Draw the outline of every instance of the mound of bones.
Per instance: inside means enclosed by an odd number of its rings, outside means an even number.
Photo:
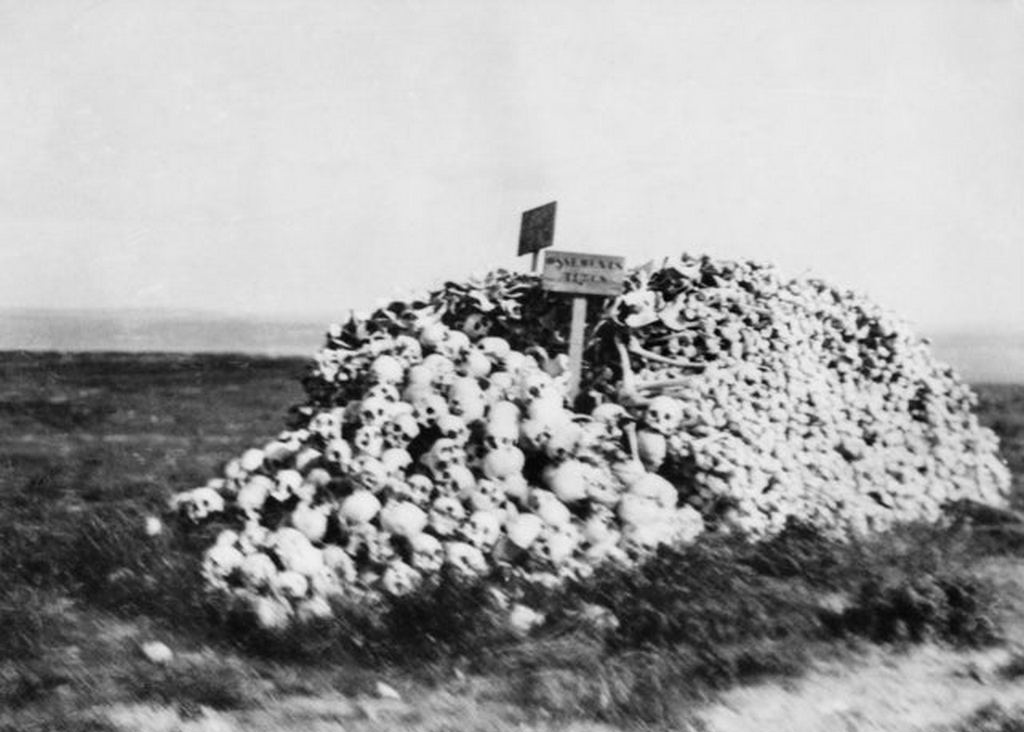
[[[638,563],[659,545],[691,543],[705,530],[740,532],[755,539],[780,531],[792,516],[839,537],[883,530],[900,522],[938,519],[946,503],[965,498],[995,504],[1004,502],[1011,481],[993,432],[978,425],[973,393],[898,321],[863,298],[814,280],[782,281],[770,267],[683,256],[679,262],[632,270],[620,297],[603,300],[587,345],[582,398],[568,404],[566,356],[547,354],[565,350],[566,302],[541,290],[538,276],[500,270],[466,283],[450,283],[423,298],[396,302],[332,328],[305,381],[308,403],[293,410],[293,429],[227,463],[223,476],[174,497],[173,506],[190,521],[232,520],[205,554],[201,570],[210,590],[232,594],[270,627],[330,614],[333,597],[409,593],[444,568],[483,577],[499,568],[545,584],[587,575],[600,562]]]

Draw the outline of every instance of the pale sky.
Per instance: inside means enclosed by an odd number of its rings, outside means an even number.
[[[377,298],[498,266],[525,266],[514,257],[521,210],[558,199],[557,248],[623,254],[632,264],[685,251],[774,262],[785,275],[810,274],[861,291],[923,328],[1024,329],[1024,0],[709,0],[702,2],[329,0],[0,0],[0,307],[176,308],[270,316],[331,314],[368,306]]]

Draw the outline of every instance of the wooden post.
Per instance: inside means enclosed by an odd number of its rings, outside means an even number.
[[[538,266],[539,255],[539,251],[532,251],[531,270],[534,274],[537,270]]]
[[[570,331],[569,350],[570,376],[568,395],[571,404],[578,395],[581,375],[584,346],[584,334],[587,305],[586,298],[582,296],[575,296],[572,300],[572,314]]]
[[[584,346],[584,331],[586,323],[587,295],[613,296],[621,292],[625,274],[624,258],[619,256],[565,252],[549,250],[546,254],[541,286],[547,291],[572,295],[572,313],[569,344],[569,355],[570,376],[568,397],[573,402],[578,395],[581,377]]]

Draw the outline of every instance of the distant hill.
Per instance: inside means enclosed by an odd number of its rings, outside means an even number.
[[[322,345],[324,332],[331,319],[269,319],[229,317],[194,312],[134,311],[90,311],[0,310],[0,350],[66,351],[185,352],[228,352],[270,355],[311,355]],[[930,337],[936,357],[954,366],[962,377],[972,382],[1024,383],[1024,333],[926,333],[921,334]]]

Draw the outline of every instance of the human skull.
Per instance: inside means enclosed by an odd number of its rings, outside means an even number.
[[[474,312],[466,316],[462,322],[461,326],[461,330],[467,337],[473,341],[477,341],[486,337],[490,331],[493,324],[490,317],[482,313]]]
[[[540,516],[532,513],[521,513],[507,521],[506,527],[506,535],[513,544],[521,549],[528,549],[540,534],[545,525]]]
[[[679,428],[683,415],[683,408],[679,400],[663,395],[659,395],[651,400],[644,413],[644,423],[649,429],[667,436],[673,433]]]
[[[556,462],[566,460],[574,455],[579,447],[582,436],[582,429],[576,424],[572,422],[564,422],[555,426],[552,430],[549,438],[544,444],[544,451],[550,459]]]
[[[531,450],[537,451],[544,450],[548,442],[551,438],[555,427],[552,423],[543,419],[531,418],[522,422],[519,427],[520,437],[525,447]]]
[[[369,372],[370,378],[374,383],[389,384],[393,385],[401,383],[404,377],[405,366],[401,360],[391,355],[384,354],[376,357],[370,365]]]
[[[490,374],[493,368],[492,362],[482,351],[477,348],[471,348],[463,357],[458,366],[460,372],[472,377],[479,378],[485,378]]]
[[[345,593],[345,584],[336,571],[325,565],[315,574],[309,578],[309,591],[312,596],[318,598],[330,598],[343,596]]]
[[[380,513],[380,525],[383,530],[394,535],[410,539],[423,531],[428,521],[428,516],[421,508],[410,502],[389,500],[383,507]]]
[[[429,393],[420,396],[413,403],[413,414],[419,426],[425,428],[435,427],[439,418],[443,415],[449,413],[448,405],[444,398],[439,394],[435,393]]]
[[[257,552],[267,544],[270,531],[255,518],[249,518],[239,534],[238,545],[242,552],[247,555]]]
[[[581,529],[582,537],[588,544],[595,545],[601,544],[615,537],[614,514],[607,506],[592,506],[590,515],[584,520]]]
[[[638,454],[645,467],[650,471],[657,471],[665,461],[668,453],[668,446],[665,434],[648,429],[638,430],[636,437]]]
[[[277,631],[286,628],[290,623],[294,614],[289,602],[277,596],[255,596],[252,600],[252,611],[258,623],[264,630]]]
[[[438,347],[438,352],[442,354],[452,361],[460,360],[471,347],[471,342],[469,337],[461,331],[455,330],[449,330]]]
[[[302,473],[304,473],[314,468],[323,464],[323,453],[319,450],[310,446],[306,446],[295,455],[294,468]]]
[[[393,416],[396,407],[401,398],[397,388],[392,384],[374,384],[362,394],[362,399],[382,399],[388,403],[388,416]],[[360,407],[363,402],[359,402]]]
[[[235,493],[239,490],[249,476],[248,472],[242,469],[239,458],[234,458],[225,465],[223,472],[223,479],[225,482],[225,486],[228,491]]]
[[[588,495],[588,467],[583,463],[577,460],[566,460],[563,462],[547,466],[543,472],[544,481],[548,487],[561,502],[568,503],[574,503],[586,499]]]
[[[347,527],[343,548],[352,558],[358,558],[364,551],[368,553],[370,544],[376,540],[380,531],[373,523],[359,523]]]
[[[577,536],[570,532],[560,531],[549,526],[542,530],[531,548],[531,555],[545,563],[556,567],[565,563],[571,558],[579,543]]]
[[[441,437],[450,439],[463,446],[469,441],[470,435],[470,431],[464,420],[460,417],[454,414],[447,414],[440,417],[437,421],[437,427],[440,433]]]
[[[329,619],[333,617],[333,611],[329,602],[325,599],[324,592],[316,595],[298,600],[295,605],[295,619],[300,623],[311,623],[316,621]],[[335,594],[340,594],[340,588]]]
[[[328,466],[343,470],[348,467],[353,455],[352,447],[345,439],[339,437],[329,440],[326,444],[323,453],[323,459]]]
[[[294,446],[276,439],[265,444],[262,449],[264,453],[265,465],[279,467],[293,457],[299,446]]]
[[[519,380],[519,396],[523,401],[544,400],[557,400],[560,405],[561,396],[551,376],[538,369],[521,372]]]
[[[225,542],[218,542],[204,553],[201,571],[203,578],[209,586],[222,589],[227,587],[227,581],[230,575],[239,570],[245,559],[245,555],[231,543]]]
[[[261,552],[255,552],[244,557],[238,568],[241,579],[245,586],[255,590],[261,589],[268,586],[273,577],[277,575],[277,568],[273,560],[268,554]]]
[[[583,558],[592,565],[596,565],[611,561],[617,562],[621,564],[627,563],[628,558],[625,552],[619,545],[622,540],[621,533],[617,530],[612,530],[607,539],[598,543],[588,544],[583,552]]]
[[[430,375],[430,383],[435,386],[444,388],[451,384],[453,380],[457,378],[457,371],[454,361],[448,357],[439,353],[433,353],[425,357],[421,365],[425,368]]]
[[[522,451],[515,447],[507,447],[488,451],[483,458],[481,469],[486,477],[499,480],[521,472],[525,464],[525,456]]]
[[[510,424],[514,426],[518,425],[521,414],[519,407],[513,402],[506,400],[499,400],[490,404],[487,415],[487,420],[489,425],[500,423]]]
[[[405,378],[406,388],[420,389],[427,388],[431,388],[434,376],[434,374],[430,367],[422,363],[409,367]]]
[[[349,584],[355,581],[357,574],[357,569],[355,563],[349,554],[341,547],[335,544],[331,544],[324,547],[322,554],[323,560],[325,567],[333,571],[342,582]]]
[[[361,401],[358,414],[360,423],[365,427],[380,428],[387,422],[392,403],[386,400],[382,397],[368,397]]]
[[[591,416],[594,420],[603,424],[610,430],[616,429],[621,421],[629,416],[625,408],[614,402],[606,402],[596,406],[592,411]]]
[[[275,483],[270,492],[270,497],[280,502],[286,501],[294,495],[297,495],[303,482],[303,475],[296,470],[292,469],[279,470],[275,478]]]
[[[659,475],[649,472],[629,488],[629,493],[635,495],[655,501],[658,505],[665,509],[675,509],[678,499],[678,492],[671,482]]]
[[[473,509],[477,511],[485,511],[497,509],[506,501],[506,489],[504,484],[500,481],[487,479],[483,479],[478,482],[475,490],[469,495],[469,501]]]
[[[466,499],[476,491],[477,481],[471,470],[464,465],[456,463],[445,467],[435,476],[435,485],[442,494],[456,497],[461,500]]]
[[[177,498],[178,504],[190,521],[198,522],[208,518],[211,514],[223,512],[225,506],[223,497],[215,490],[205,487],[200,487],[182,494]]]
[[[448,331],[448,327],[438,321],[425,323],[418,334],[420,343],[429,350],[437,350],[446,337]]]
[[[623,487],[609,470],[592,468],[587,473],[587,496],[595,506],[611,507],[618,503]]]
[[[507,372],[493,372],[488,376],[487,383],[487,388],[485,391],[485,398],[489,403],[493,403],[506,400],[513,395],[515,381],[513,376]]]
[[[257,448],[250,448],[243,453],[239,459],[239,467],[247,473],[251,473],[261,468],[263,465],[265,457],[263,451]]]
[[[421,343],[412,337],[407,335],[396,335],[393,351],[393,355],[401,361],[407,367],[421,362],[423,357]]]
[[[413,567],[400,560],[394,560],[389,562],[381,578],[381,585],[386,592],[393,596],[401,596],[409,594],[417,588],[422,580],[422,575]]]
[[[480,339],[478,346],[483,353],[497,366],[502,365],[510,352],[511,348],[507,340],[500,337],[488,336]]]
[[[420,432],[416,417],[411,414],[399,414],[385,422],[382,428],[382,433],[385,445],[390,448],[398,448],[407,449]]]
[[[309,582],[306,577],[299,573],[294,571],[286,570],[275,575],[271,581],[270,586],[271,592],[290,600],[296,600],[303,597],[307,594],[309,587]]]
[[[661,544],[669,543],[672,539],[672,532],[671,523],[664,521],[656,521],[642,524],[627,524],[624,528],[621,543],[622,547],[628,554],[638,557],[647,556]]]
[[[637,460],[625,460],[610,464],[613,476],[626,487],[630,487],[648,474],[645,468],[641,462]]]
[[[465,518],[465,510],[458,498],[443,496],[434,501],[429,512],[429,524],[432,530],[438,535],[444,537],[453,535]]]
[[[367,559],[371,564],[380,566],[391,562],[398,557],[390,532],[384,531],[377,531],[365,539],[365,545],[367,553]]]
[[[624,524],[631,526],[645,525],[657,523],[663,518],[664,508],[654,499],[631,493],[627,493],[622,496],[618,506],[617,512],[620,519]]]
[[[508,448],[515,447],[519,436],[519,428],[517,422],[501,418],[495,419],[492,417],[486,424],[484,435],[484,444],[491,450],[502,448]]]
[[[413,463],[412,457],[407,450],[400,448],[388,448],[381,453],[380,460],[386,471],[389,477],[402,477]]]
[[[530,509],[539,516],[547,525],[558,526],[569,524],[572,516],[569,510],[553,493],[543,490],[532,490],[529,501]]]
[[[472,439],[463,446],[465,453],[465,461],[467,466],[477,472],[481,472],[483,461],[488,449],[482,441]]]
[[[415,473],[410,475],[403,481],[391,484],[393,489],[391,497],[396,500],[408,501],[424,509],[429,505],[434,488],[433,481],[424,474]]]
[[[414,568],[425,573],[434,573],[440,570],[444,560],[444,549],[440,541],[430,534],[420,533],[410,539],[411,557],[411,563]]]
[[[620,295],[613,304],[612,309],[617,320],[631,328],[639,328],[652,323],[658,319],[658,314],[656,308],[658,295],[653,291],[645,289],[637,289]]]
[[[320,542],[327,532],[329,507],[325,505],[314,507],[304,503],[300,503],[293,510],[289,518],[291,525],[298,530],[312,542]]]
[[[506,497],[516,501],[522,506],[527,504],[531,492],[531,488],[526,478],[520,473],[515,473],[505,477],[500,481],[505,491]]]
[[[487,569],[487,562],[481,551],[476,547],[465,542],[454,541],[444,543],[446,563],[459,573],[471,577],[483,574]]]
[[[525,371],[536,369],[536,362],[520,351],[510,350],[503,360],[503,364],[505,371],[517,377]]]
[[[361,454],[354,459],[351,466],[351,479],[361,486],[374,492],[379,492],[387,482],[388,476],[387,470],[380,460],[367,454]]]
[[[448,393],[448,406],[451,413],[461,416],[465,422],[469,424],[483,418],[486,410],[486,403],[483,391],[475,379],[471,377],[463,377],[453,382]]]
[[[466,541],[481,550],[488,550],[499,538],[501,531],[500,521],[492,511],[475,511],[461,528],[461,532]]]
[[[331,411],[320,411],[311,418],[308,428],[311,434],[326,442],[330,440],[341,436],[341,420],[335,412]]]
[[[444,469],[456,464],[463,464],[465,460],[465,453],[461,446],[454,440],[446,438],[440,438],[433,443],[430,449],[420,457],[420,462],[429,469],[436,479]]]
[[[678,508],[672,518],[672,522],[675,541],[687,544],[693,543],[705,530],[703,518],[699,512],[691,506],[683,506]]]
[[[292,527],[281,527],[269,536],[269,545],[285,570],[292,570],[308,577],[315,573],[323,564],[322,554],[303,533]]]
[[[338,516],[343,526],[348,527],[369,523],[377,516],[381,509],[381,501],[368,489],[357,489],[343,500],[338,510]]]

